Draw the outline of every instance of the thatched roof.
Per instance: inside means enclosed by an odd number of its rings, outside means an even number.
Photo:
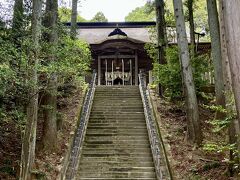
[[[121,29],[121,31],[127,34],[127,38],[136,40],[137,41],[144,42],[142,43],[150,42],[150,34],[149,29],[150,31],[150,26],[154,26],[156,22],[120,22],[116,23],[112,22],[106,23],[93,23],[90,22],[86,23],[78,23],[77,36],[80,39],[82,39],[86,41],[90,44],[98,44],[103,42],[104,41],[109,39],[108,35],[116,29],[117,27]],[[67,23],[66,25],[68,26],[71,24]],[[116,36],[119,37],[121,36]]]

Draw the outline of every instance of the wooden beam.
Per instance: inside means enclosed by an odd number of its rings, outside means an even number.
[[[98,85],[101,85],[101,60],[99,56],[98,57]]]
[[[97,56],[101,59],[119,59],[117,58],[122,59],[123,59],[127,58],[125,59],[130,58],[135,58],[136,55],[106,55],[102,56]]]
[[[135,53],[135,57],[134,55],[135,61],[135,85],[138,85],[138,55],[136,51]]]

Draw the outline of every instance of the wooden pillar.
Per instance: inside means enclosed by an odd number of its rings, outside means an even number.
[[[105,73],[105,77],[106,85],[105,83],[106,87],[108,85],[107,82],[108,84],[107,77],[107,73],[108,75],[107,68],[108,64],[107,63],[107,59],[105,59],[105,66],[106,64]]]
[[[133,78],[132,73],[133,75],[132,70],[132,60],[130,58],[130,76],[131,74],[130,79],[130,83],[132,86],[132,79],[133,81],[132,76]]]
[[[112,87],[113,85],[113,80],[114,82],[113,77],[113,59],[112,62]]]
[[[122,73],[123,79],[122,77],[123,81],[123,86],[124,84],[125,79],[124,74],[125,74],[124,71],[124,60],[122,58]]]
[[[99,56],[98,57],[98,85],[101,85],[101,60]]]
[[[135,53],[135,85],[138,85],[138,59],[137,50]]]
[[[153,82],[152,74],[152,70],[150,70],[149,73],[149,84],[152,84]]]

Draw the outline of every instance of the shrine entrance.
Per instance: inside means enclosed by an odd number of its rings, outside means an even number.
[[[133,85],[133,81],[134,82],[138,80],[133,78],[137,77],[138,72],[134,70],[136,69],[137,71],[137,59],[133,55],[131,59],[130,56],[124,57],[122,54],[121,58],[116,57],[114,58],[111,57],[107,58],[108,57],[103,58],[99,55],[99,61],[100,61],[98,69],[100,73],[103,77],[99,76],[99,83],[102,85],[109,85],[107,86],[116,85]]]
[[[104,70],[105,70],[104,76],[105,80],[105,85],[132,85],[132,76],[133,78],[132,71],[133,67],[132,66],[132,59],[119,59],[115,58],[117,59],[105,59],[105,61],[103,61],[105,68],[100,68]]]

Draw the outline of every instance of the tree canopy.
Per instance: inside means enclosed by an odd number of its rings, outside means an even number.
[[[125,17],[125,21],[129,22],[130,21],[154,21],[156,19],[155,15],[155,11],[151,11],[152,8],[150,8],[150,4],[148,3],[147,2],[144,6],[140,7],[138,7],[131,12]]]
[[[64,7],[60,7],[58,10],[59,18],[61,22],[70,22],[71,20],[71,9]],[[77,17],[77,22],[85,22],[88,21],[79,15]]]
[[[89,21],[94,22],[108,22],[108,20],[103,13],[104,12],[97,12],[95,16]]]

